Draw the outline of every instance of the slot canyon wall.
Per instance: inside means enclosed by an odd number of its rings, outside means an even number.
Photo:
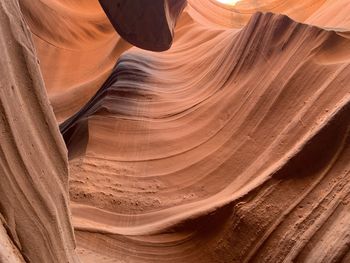
[[[99,262],[103,263],[186,262],[214,263],[255,262],[350,262],[350,2],[346,0],[242,0],[232,7],[212,0],[189,0],[176,24],[171,48],[163,52],[152,52],[133,46],[119,36],[97,0],[35,0],[6,1],[0,3],[1,65],[1,132],[0,238],[0,262]]]
[[[74,252],[75,242],[68,204],[68,164],[67,151],[58,129],[56,120],[47,97],[31,35],[22,15],[18,1],[0,1],[0,43],[1,53],[0,64],[1,68],[0,75],[0,175],[0,261],[5,263],[12,262],[79,262]]]

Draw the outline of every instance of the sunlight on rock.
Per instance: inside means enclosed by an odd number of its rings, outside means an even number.
[[[238,0],[217,0],[218,2],[229,5],[234,5],[238,2],[240,1]]]

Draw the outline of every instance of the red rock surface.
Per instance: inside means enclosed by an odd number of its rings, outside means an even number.
[[[33,262],[74,262],[77,256],[81,262],[173,263],[294,262],[350,262],[350,136],[350,3],[346,0],[273,0],[260,1],[243,0],[233,6],[224,5],[213,0],[190,0],[176,24],[173,46],[165,52],[157,53],[130,46],[117,35],[97,0],[39,0],[35,1],[21,0],[21,9],[32,33],[48,95],[46,96],[30,41],[16,42],[26,31],[11,31],[9,22],[26,29],[17,8],[8,2],[0,4],[0,33],[7,41],[0,42],[5,54],[13,54],[12,59],[0,58],[0,63],[6,68],[1,85],[7,88],[0,92],[2,121],[8,123],[0,140],[3,153],[0,165],[4,175],[0,180],[0,213],[4,218],[0,227],[0,246],[7,248],[0,256],[14,258],[12,262],[22,262],[21,254]],[[63,141],[59,136],[48,100],[52,103],[69,155],[68,163]],[[31,222],[42,222],[38,227],[26,228],[29,217],[23,211],[34,215]],[[116,21],[127,25],[134,20],[124,13]],[[74,241],[70,227],[74,227],[76,248],[73,252]],[[164,9],[154,7],[162,17]],[[67,188],[69,166],[69,195]]]
[[[0,207],[0,263],[25,262],[79,262],[74,253],[75,242],[68,204],[68,163],[67,152],[59,132],[55,118],[47,98],[35,51],[30,33],[21,13],[18,1],[1,1],[0,6],[0,46],[1,50],[0,65]]]

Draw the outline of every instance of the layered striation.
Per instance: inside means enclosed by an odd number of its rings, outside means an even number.
[[[347,217],[349,213],[349,161],[350,95],[349,91],[350,61],[350,40],[344,30],[323,28],[295,22],[287,16],[268,13],[256,13],[242,29],[227,27],[212,21],[216,26],[211,26],[198,11],[204,6],[192,0],[189,8],[180,20],[174,45],[168,52],[156,54],[134,48],[121,56],[111,75],[92,99],[76,114],[60,126],[70,154],[72,211],[80,255],[87,262],[113,262],[117,260],[124,262],[295,262],[338,262],[349,258]],[[311,11],[308,17],[316,14]]]
[[[68,166],[67,153],[53,113],[48,101],[30,32],[21,13],[18,1],[0,1],[0,46],[1,50],[0,63],[0,189],[0,262],[58,262],[78,262],[74,252],[75,242],[68,204]]]
[[[123,51],[128,49],[132,46],[120,38],[104,13],[97,0],[83,0],[77,1],[57,0],[37,0],[34,5],[33,0],[20,0],[20,6],[32,33],[47,91],[57,119],[60,122],[66,119],[80,109],[95,93],[109,75],[117,59]]]
[[[116,61],[123,52],[132,47],[117,34],[100,5],[98,0],[81,0],[77,1],[57,0],[37,0],[34,5],[31,0],[21,0],[20,5],[32,32],[48,94],[57,119],[61,123],[77,112],[98,90],[111,73]],[[240,30],[249,20],[256,11],[286,14],[298,22],[306,22],[313,25],[344,29],[349,28],[348,8],[349,4],[347,0],[328,1],[324,0],[298,0],[240,1],[234,6],[227,6],[219,3],[214,0],[190,0],[179,24],[187,23],[187,14],[208,28],[227,28]],[[152,6],[148,6],[145,0],[139,0],[124,6],[129,1],[119,1],[124,4],[110,13],[114,18],[114,24],[124,25],[119,30],[127,40],[142,47],[151,48],[144,45],[155,39],[154,45],[163,46],[172,42],[172,28],[179,12],[184,5],[186,1],[157,0]],[[113,10],[113,1],[103,0],[106,10]],[[148,34],[154,35],[163,31],[163,41],[159,36],[147,40]],[[144,31],[139,28],[143,24],[148,27]],[[169,11],[164,13],[163,4]],[[133,21],[135,17],[140,17],[140,20]],[[139,34],[129,34],[133,30]],[[147,34],[142,34],[148,30],[151,31]],[[160,28],[153,26],[158,23]],[[146,15],[141,15],[144,9]],[[156,12],[160,13],[157,19]],[[141,7],[146,5],[146,9]]]
[[[151,6],[147,0],[125,1],[94,0],[69,1],[65,0],[37,0],[34,5],[32,0],[22,0],[20,4],[25,17],[32,31],[45,83],[57,120],[62,122],[75,113],[89,100],[100,87],[109,75],[118,57],[132,46],[116,33],[113,27],[117,28],[122,37],[131,43],[142,48],[159,51],[169,49],[173,41],[174,29],[177,19],[186,5],[186,0],[154,0]],[[112,25],[107,16],[112,20]]]
[[[213,0],[190,0],[182,15],[178,16],[186,1],[158,0],[146,7],[162,26],[164,39],[151,39],[158,43],[174,43],[167,52],[155,53],[133,47],[119,37],[103,10],[107,12],[112,23],[123,23],[122,36],[128,39],[129,30],[144,34],[136,24],[140,22],[142,7],[150,1],[117,1],[125,10],[118,16],[97,0],[35,0],[0,2],[0,44],[3,53],[1,58],[0,119],[0,262],[79,262],[95,263],[128,262],[136,263],[179,262],[223,263],[240,262],[350,262],[350,175],[350,6],[347,0],[294,0],[240,1],[234,6],[223,5]],[[143,35],[131,35],[145,49]],[[157,31],[153,24],[146,24],[152,34]],[[60,123],[63,142],[56,123]],[[176,21],[175,39],[172,31]]]

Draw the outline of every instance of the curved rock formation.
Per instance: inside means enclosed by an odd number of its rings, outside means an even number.
[[[35,5],[30,0],[21,0],[21,8],[33,34],[49,96],[69,152],[69,191],[78,256],[81,262],[173,263],[296,262],[350,262],[350,256],[350,53],[350,3],[346,0],[243,0],[233,6],[224,5],[212,0],[189,0],[188,5],[177,22],[173,47],[166,52],[156,53],[132,47],[119,38],[96,0],[37,0]],[[74,239],[69,218],[67,184],[68,165],[64,148],[45,94],[32,45],[16,1],[0,3],[0,33],[4,40],[0,44],[6,52],[0,60],[4,69],[1,93],[1,124],[2,174],[0,188],[0,260],[11,258],[15,262],[75,262]],[[139,22],[127,13],[115,15],[116,21]],[[164,8],[157,8],[162,25],[175,20],[163,16]],[[164,44],[170,40],[170,36],[160,40]]]
[[[114,27],[121,36],[129,42],[134,45],[141,48],[154,51],[164,51],[170,49],[174,36],[174,30],[177,20],[186,4],[187,0],[153,0],[151,4],[150,4],[149,0],[139,0],[135,1],[121,0],[99,0],[102,6]]]
[[[349,260],[348,214],[350,153],[349,135],[350,123],[350,48],[350,41],[342,23],[333,25],[333,29],[317,27],[293,21],[287,16],[262,13],[255,14],[243,29],[228,23],[224,16],[212,15],[209,11],[219,14],[232,13],[232,9],[207,1],[192,1],[180,21],[174,46],[168,52],[157,54],[133,48],[121,56],[111,75],[93,98],[74,116],[60,126],[71,155],[71,191],[72,209],[80,254],[88,262],[112,262],[116,260],[128,262],[336,262]],[[331,3],[324,1],[300,1],[300,6],[310,6],[297,14],[292,4],[279,6],[279,12],[294,15],[300,21],[312,21],[314,25],[327,26],[323,8]],[[270,9],[276,1],[270,1],[270,5],[261,6],[263,10]],[[243,24],[248,15],[237,14]]]
[[[37,0],[34,5],[32,0],[20,0],[22,10],[31,29],[38,52],[41,67],[47,90],[57,118],[59,122],[63,121],[79,110],[93,95],[103,83],[110,73],[117,59],[123,52],[132,46],[119,37],[108,20],[97,0],[68,1],[64,0]],[[186,4],[186,0],[154,0],[151,5],[146,0],[130,1],[110,1],[104,0],[100,2],[112,19],[114,26],[118,28],[123,37],[133,44],[152,50],[164,50],[170,47],[173,37],[173,30],[178,16]],[[136,34],[129,34],[130,30],[137,30]],[[119,9],[112,9],[120,3]],[[144,19],[139,18],[145,13]],[[142,26],[147,28],[142,31]]]
[[[56,0],[35,0],[35,6],[31,0],[20,1],[23,12],[32,31],[40,62],[41,68],[50,99],[57,119],[62,122],[78,111],[97,91],[110,74],[117,59],[125,51],[131,47],[117,35],[97,0],[82,0],[78,1]],[[226,27],[241,29],[249,20],[252,14],[258,11],[280,13],[288,15],[297,21],[323,26],[348,28],[349,22],[347,12],[349,4],[346,0],[329,1],[323,0],[298,0],[240,1],[233,7],[220,4],[213,0],[190,0],[189,4],[188,13],[202,24],[211,27]],[[156,0],[160,3],[164,1],[173,4],[168,0]],[[134,40],[133,44],[138,44],[141,40]],[[167,28],[163,27],[164,32],[167,32]],[[116,22],[124,19],[120,17]]]
[[[56,121],[46,95],[33,44],[28,28],[23,19],[18,1],[0,1],[0,46],[1,50],[0,65],[1,69],[0,74],[0,181],[0,262],[77,262],[74,251],[75,245],[68,204],[68,163],[66,150],[58,129]]]
[[[76,112],[93,96],[109,75],[117,59],[130,45],[118,36],[104,13],[97,0],[68,1],[64,0],[36,0],[34,5],[32,0],[20,0],[22,10],[32,32],[46,88],[57,119],[60,122],[66,119]]]

